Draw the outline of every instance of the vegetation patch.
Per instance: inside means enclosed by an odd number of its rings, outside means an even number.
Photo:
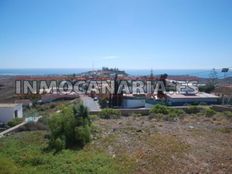
[[[110,108],[105,108],[107,109],[102,109],[100,113],[99,112],[99,117],[105,119],[116,119],[120,118],[121,114],[119,110],[112,109]]]
[[[5,147],[0,149],[0,174],[25,174],[29,173],[42,174],[46,173],[57,174],[71,174],[69,173],[78,174],[106,174],[110,173],[115,174],[126,173],[130,173],[127,167],[123,166],[123,161],[120,159],[115,159],[108,154],[102,151],[98,151],[92,146],[88,146],[81,150],[73,150],[67,149],[60,152],[56,154],[49,152],[45,152],[43,149],[47,146],[47,142],[44,136],[46,135],[46,131],[35,131],[31,132],[22,132],[15,134],[11,136],[2,138],[0,143],[0,147]]]
[[[202,110],[202,108],[197,106],[190,106],[184,109],[184,111],[188,114],[196,114],[201,112]]]
[[[23,122],[23,118],[14,118],[14,119],[8,122],[7,125],[11,127],[13,127]]]
[[[205,110],[205,116],[207,117],[211,117],[215,115],[216,113],[216,111],[212,110],[214,109],[208,108]]]
[[[232,112],[230,111],[224,111],[224,115],[228,118],[231,118],[232,120]]]
[[[66,107],[63,108],[60,113],[57,113],[53,115],[49,122],[50,133],[48,150],[49,149],[54,149],[56,153],[57,152],[65,148],[69,148],[73,147],[77,148],[81,148],[90,141],[91,132],[90,131],[91,125],[91,121],[88,115],[88,111],[86,107],[81,104],[76,107],[72,106]]]
[[[17,168],[14,162],[11,162],[13,161],[7,158],[0,157],[0,173],[3,174],[16,174],[17,172]]]
[[[151,108],[149,112],[150,112],[149,118],[151,119],[152,118],[163,119],[169,121],[171,121],[178,117],[182,116],[183,115],[183,111],[179,109],[170,108],[164,105],[156,104],[158,105],[156,105],[152,108]]]

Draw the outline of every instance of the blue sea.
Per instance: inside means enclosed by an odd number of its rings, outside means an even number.
[[[20,75],[28,75],[32,76],[37,75],[59,75],[76,74],[88,71],[92,70],[91,69],[77,68],[75,69],[0,69],[0,75],[7,75],[11,76]],[[156,75],[158,75],[166,73],[169,75],[184,75],[195,76],[203,78],[209,78],[212,70],[208,69],[196,69],[182,70],[184,69],[178,70],[179,69],[174,70],[166,69],[168,70],[163,69],[161,70],[153,70],[153,74]],[[151,71],[150,69],[125,69],[126,72],[130,75],[150,75]],[[217,73],[218,78],[222,78],[224,77],[224,73],[221,72],[218,68]],[[230,69],[228,73],[225,74],[227,78],[228,77],[232,77],[232,70]]]

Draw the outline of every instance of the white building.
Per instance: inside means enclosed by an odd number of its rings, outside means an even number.
[[[23,117],[23,113],[22,104],[0,104],[0,122],[6,123],[10,121],[15,118],[21,118]]]
[[[123,95],[122,106],[124,108],[141,108],[145,107],[145,97],[143,96],[136,96],[132,95],[128,94],[130,95]]]
[[[194,104],[192,103],[199,104],[203,103],[208,104],[218,104],[219,97],[215,95],[202,92],[198,92],[200,93],[192,94],[180,94],[176,93],[172,94],[166,94],[167,99],[167,103],[170,105],[179,106],[177,105]]]

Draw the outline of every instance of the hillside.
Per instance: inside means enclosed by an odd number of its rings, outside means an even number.
[[[48,132],[45,130],[24,132],[20,132],[1,139],[0,146],[0,161],[5,165],[0,167],[0,173],[24,173],[68,173],[82,173],[86,174],[93,173],[105,174],[110,173],[114,174],[121,173],[145,174],[184,173],[232,173],[232,167],[231,165],[232,161],[232,128],[231,126],[232,120],[223,115],[223,113],[218,113],[212,117],[206,117],[201,113],[197,115],[194,114],[186,115],[173,121],[166,121],[158,118],[158,117],[134,115],[117,119],[101,119],[95,116],[90,116],[94,121],[92,142],[88,144],[81,150],[64,150],[56,154],[44,150],[47,145],[47,139],[45,138]]]

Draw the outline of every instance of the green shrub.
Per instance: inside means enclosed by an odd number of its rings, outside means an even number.
[[[204,86],[200,86],[199,89],[200,92],[204,92],[208,93],[212,92],[215,88],[215,85],[211,83],[208,84]]]
[[[183,111],[179,109],[169,108],[168,107],[164,105],[158,105],[160,104],[156,105],[150,110],[150,113],[149,117],[150,119],[153,118],[161,119],[162,118],[167,121],[169,121],[173,120],[178,117],[182,115],[183,115]]]
[[[81,127],[76,127],[75,130],[76,139],[82,148],[85,144],[86,144],[90,142],[90,139],[91,133],[90,129],[88,125]]]
[[[188,114],[196,114],[200,112],[201,110],[201,108],[196,106],[190,106],[184,109],[184,111]]]
[[[91,121],[88,115],[88,111],[86,107],[85,108],[82,104],[76,107],[67,106],[62,109],[60,113],[56,113],[56,114],[52,116],[51,120],[49,120],[49,126],[51,134],[49,140],[49,144],[48,148],[53,149],[57,152],[63,149],[63,148],[67,148],[74,147],[81,148],[87,143],[90,141],[90,132]]]
[[[98,119],[98,116],[96,115],[91,115],[89,116],[91,121],[94,121]]]
[[[156,105],[150,109],[150,113],[161,114],[168,114],[169,113],[168,108],[167,106],[158,104]]]
[[[18,173],[17,170],[17,168],[15,164],[11,160],[1,157],[0,158],[0,173],[3,174],[14,174]]]
[[[53,136],[49,141],[49,148],[54,149],[56,153],[64,149],[65,147],[65,143],[63,139],[59,138],[54,139]]]
[[[112,109],[110,108],[105,108],[107,109],[102,109],[100,113],[99,114],[100,118],[107,119],[116,119],[120,118],[121,114],[119,110]]]
[[[172,120],[183,115],[184,114],[183,110],[170,108],[169,111],[169,115],[168,113],[170,120]]]
[[[168,110],[168,114],[167,114],[163,116],[163,120],[168,121],[173,121],[177,118],[181,116],[183,113],[181,110],[177,109],[169,108]]]
[[[170,119],[171,120],[172,120],[178,117],[178,113],[176,112],[172,112],[168,114],[168,115]]]
[[[231,118],[232,118],[232,112],[230,111],[225,111],[223,112],[226,117]]]
[[[23,118],[16,118],[12,120],[7,123],[8,126],[13,127],[23,122]]]
[[[209,108],[205,110],[205,116],[207,117],[211,117],[217,113],[213,110],[214,109]]]
[[[178,116],[180,116],[184,114],[183,110],[181,109],[179,109],[169,108],[169,114],[172,113],[174,113]]]
[[[33,166],[37,166],[47,164],[48,162],[49,161],[45,160],[46,159],[41,156],[36,156],[34,157],[30,160],[28,162]]]

